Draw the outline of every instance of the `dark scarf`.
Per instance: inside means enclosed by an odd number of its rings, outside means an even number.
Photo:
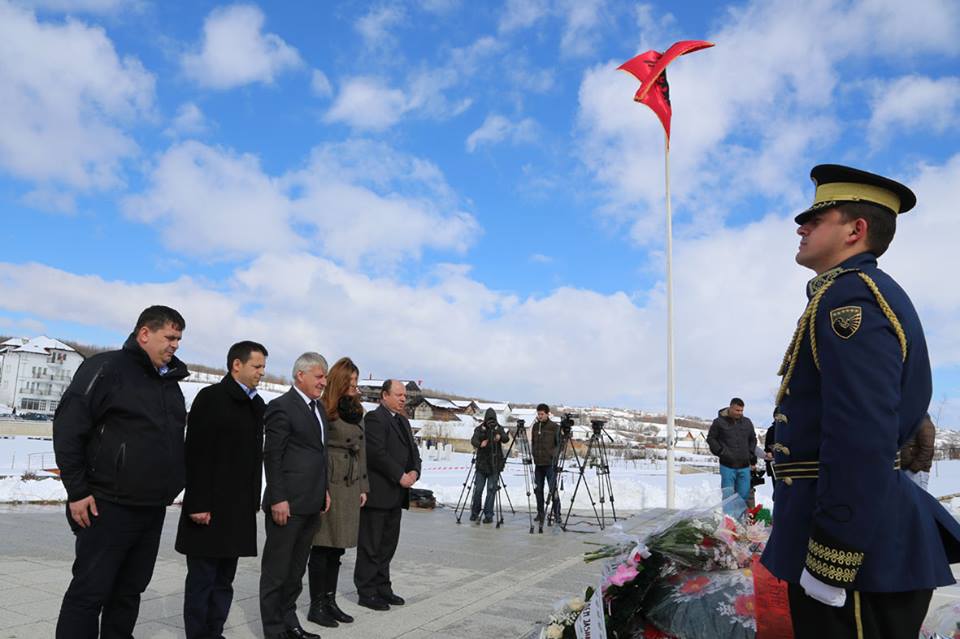
[[[339,417],[350,424],[359,425],[363,417],[363,407],[357,398],[345,395],[339,399],[337,406],[337,410]]]

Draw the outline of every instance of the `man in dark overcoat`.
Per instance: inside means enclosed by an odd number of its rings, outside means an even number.
[[[409,488],[420,478],[421,460],[408,419],[404,415],[406,399],[405,385],[399,380],[386,380],[381,389],[380,407],[365,416],[364,425],[367,438],[367,460],[370,491],[366,505],[361,509],[357,557],[354,576],[360,605],[376,610],[388,610],[391,605],[403,605],[405,600],[393,591],[390,576],[390,563],[395,553],[399,539],[402,509],[409,508]]]
[[[184,599],[184,620],[187,639],[198,639],[221,636],[233,597],[233,584],[239,557],[257,555],[257,521],[261,492],[264,400],[257,394],[257,387],[265,371],[267,351],[263,345],[252,341],[240,341],[229,349],[227,359],[229,373],[218,383],[206,387],[197,394],[190,409],[186,437],[186,485],[175,549],[188,557]]]
[[[267,481],[262,503],[265,514],[266,539],[261,562],[260,595],[261,620],[265,639],[311,639],[320,637],[303,629],[296,614],[296,602],[301,592],[312,540],[320,524],[320,516],[330,508],[328,481],[326,441],[327,417],[320,398],[326,384],[327,362],[319,353],[307,352],[298,357],[293,368],[294,385],[289,391],[269,403],[265,412],[264,468]]]

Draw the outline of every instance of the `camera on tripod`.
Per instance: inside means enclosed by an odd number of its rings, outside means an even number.
[[[600,435],[603,429],[604,423],[605,425],[605,420],[595,419],[590,419],[592,431],[596,435]]]
[[[525,424],[525,420],[523,419],[517,419],[517,427],[523,427]]]
[[[560,421],[560,425],[561,433],[563,437],[569,438],[574,424],[574,419],[572,413],[564,413],[564,414]]]

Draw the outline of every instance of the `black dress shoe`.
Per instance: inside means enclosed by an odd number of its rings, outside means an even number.
[[[374,610],[381,611],[385,611],[390,609],[390,605],[386,601],[379,597],[371,596],[372,597],[360,596],[358,600],[358,605]]]
[[[405,600],[401,597],[393,593],[387,594],[380,594],[379,597],[384,601],[392,605],[405,605]]]
[[[283,636],[287,639],[321,639],[319,634],[309,632],[300,627],[295,628],[288,628]]]
[[[311,605],[310,610],[307,616],[308,621],[312,622],[325,627],[335,628],[339,626],[338,621],[330,614],[328,608],[323,604],[315,606]]]
[[[335,598],[330,597],[325,608],[326,613],[338,622],[345,623],[352,623],[355,619],[343,611],[336,602]]]

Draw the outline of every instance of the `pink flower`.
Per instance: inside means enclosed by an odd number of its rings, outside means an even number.
[[[622,586],[633,581],[639,574],[637,568],[629,564],[620,564],[614,573],[608,577],[608,584],[614,586]]]

